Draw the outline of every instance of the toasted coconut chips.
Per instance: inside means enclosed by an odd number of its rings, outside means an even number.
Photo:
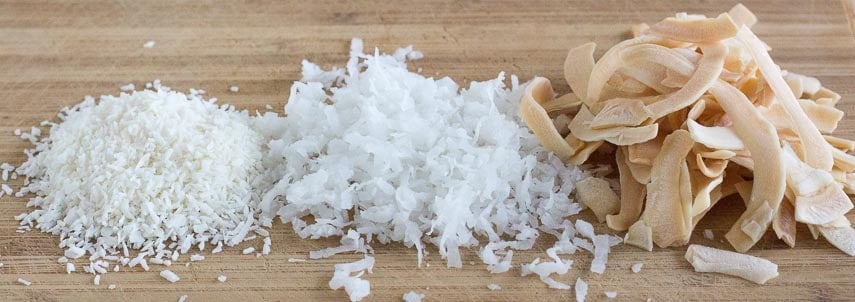
[[[633,38],[619,43],[594,60],[595,45],[590,43],[571,49],[565,62],[565,77],[577,98],[565,96],[565,105],[552,105],[552,91],[545,79],[535,79],[522,105],[535,108],[525,120],[545,146],[567,162],[577,164],[585,161],[594,150],[615,150],[621,187],[616,195],[607,186],[587,184],[589,191],[604,189],[602,195],[587,201],[599,219],[605,218],[609,227],[618,231],[627,231],[625,242],[651,251],[654,243],[661,247],[686,245],[696,224],[720,200],[731,194],[743,199],[746,209],[725,236],[736,251],[747,252],[770,229],[789,246],[796,246],[796,223],[806,223],[814,238],[823,237],[847,254],[855,254],[855,231],[844,216],[854,207],[847,193],[855,193],[855,156],[846,153],[855,150],[855,141],[832,136],[843,116],[843,111],[835,108],[841,96],[823,85],[817,78],[781,70],[770,57],[770,48],[750,30],[758,19],[742,4],[714,18],[682,13],[649,26],[643,24],[632,27]],[[774,264],[733,253],[692,246],[686,256],[698,270],[728,273],[761,283],[776,275]],[[558,124],[546,119],[547,114],[560,111]]]
[[[778,276],[777,265],[768,260],[752,256],[693,244],[688,247],[685,257],[697,272],[711,272],[724,274],[742,278],[758,284],[764,284],[769,280]]]

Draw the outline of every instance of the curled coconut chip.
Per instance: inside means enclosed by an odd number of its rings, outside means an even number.
[[[611,188],[607,180],[600,178],[590,176],[576,183],[576,195],[577,199],[594,212],[599,222],[605,222],[606,216],[616,213],[620,210],[620,200],[617,194]]]
[[[750,30],[758,18],[740,3],[728,12],[713,18],[682,13],[649,26],[642,24],[631,27],[633,38],[614,45],[595,61],[595,44],[588,43],[570,50],[565,61],[565,78],[575,94],[553,100],[553,91],[545,79],[534,79],[521,104],[524,119],[544,146],[568,163],[582,164],[596,151],[608,152],[610,145],[617,145],[616,158],[621,186],[619,199],[610,190],[590,206],[613,230],[626,231],[625,243],[651,251],[654,244],[664,247],[687,244],[695,226],[718,202],[734,194],[744,201],[746,209],[725,236],[736,251],[746,252],[770,229],[790,247],[796,244],[796,224],[805,223],[815,239],[822,237],[847,254],[855,254],[855,231],[845,216],[853,207],[848,194],[855,193],[855,156],[846,153],[855,150],[855,141],[832,136],[843,116],[843,111],[835,108],[842,96],[821,85],[820,79],[780,69],[771,58],[769,47]],[[764,282],[770,274],[756,274],[755,268],[725,267],[720,260],[734,256],[691,247],[691,261],[706,265],[706,270],[733,271],[757,282]],[[734,258],[737,263],[756,263],[742,259]],[[608,203],[608,212],[598,207]],[[562,122],[551,123],[550,117]]]

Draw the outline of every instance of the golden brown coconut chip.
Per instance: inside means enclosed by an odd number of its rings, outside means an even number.
[[[707,213],[720,201],[724,198],[737,193],[735,184],[746,181],[736,173],[726,171],[723,177],[723,182],[712,190],[710,194],[710,205],[706,209],[702,210],[699,214],[693,215],[692,220],[693,226],[692,224],[693,229],[705,215]]]
[[[726,237],[737,251],[744,252],[751,248],[767,229],[783,197],[785,188],[785,173],[781,158],[781,152],[778,144],[779,139],[773,125],[764,119],[741,91],[720,80],[709,90],[724,110],[733,121],[733,129],[744,143],[747,150],[752,154],[754,177],[753,193],[745,211],[726,235]]]
[[[664,139],[662,150],[657,156],[651,169],[651,181],[647,185],[647,201],[645,210],[642,215],[643,223],[652,229],[654,243],[661,247],[665,247],[680,243],[690,235],[690,230],[685,221],[690,221],[691,217],[684,213],[684,205],[688,203],[690,208],[691,200],[691,188],[686,197],[683,188],[683,168],[686,163],[685,159],[694,143],[686,130],[677,130]]]
[[[804,89],[802,85],[802,80],[799,78],[792,78],[788,79],[785,74],[784,79],[786,80],[785,81],[790,88],[793,94],[797,99],[804,93]]]
[[[646,193],[646,186],[634,179],[629,170],[624,149],[627,147],[619,147],[616,152],[616,159],[620,180],[621,191],[620,194],[620,210],[617,215],[610,215],[606,216],[607,225],[612,229],[618,231],[626,231],[633,223],[637,221],[641,214]]]
[[[575,155],[577,150],[572,149],[570,145],[562,138],[558,131],[554,126],[546,111],[540,104],[550,101],[553,96],[553,91],[550,83],[547,79],[538,77],[532,80],[530,84],[526,87],[525,92],[521,99],[520,108],[520,114],[525,123],[532,131],[546,149],[556,154],[562,161],[567,162]]]
[[[837,128],[838,122],[844,117],[844,112],[833,107],[821,105],[809,100],[799,100],[799,104],[808,117],[816,126],[819,131],[825,133],[831,133]]]
[[[790,118],[790,128],[796,132],[803,143],[806,154],[806,162],[813,167],[830,171],[833,165],[833,160],[830,146],[825,142],[816,126],[810,120],[785,82],[779,68],[774,64],[764,45],[748,28],[744,27],[737,34],[737,39],[743,43],[757,63],[763,77],[770,86],[777,99]]]
[[[839,217],[842,217],[846,213],[853,208],[852,202],[843,190],[842,186],[835,182],[826,186],[814,195],[808,196],[797,195],[795,205],[795,217],[796,221],[804,223],[821,225],[830,223]]]
[[[698,100],[694,103],[690,109],[687,114],[687,121],[689,120],[693,120],[693,121],[697,120],[702,116],[706,109],[706,105],[707,101],[703,98]]]
[[[635,62],[631,65],[627,65],[621,68],[618,72],[636,80],[660,94],[664,94],[674,92],[674,88],[665,86],[662,83],[666,76],[666,67],[650,62]]]
[[[717,42],[735,36],[738,30],[737,26],[728,14],[722,14],[715,18],[693,19],[685,19],[667,18],[649,27],[649,33],[655,35],[671,40],[695,43],[704,43]]]
[[[789,143],[785,143],[782,154],[782,160],[787,173],[786,181],[788,189],[798,196],[810,196],[815,195],[834,182],[833,175],[823,170],[814,168],[803,162],[800,157],[790,145]]]
[[[809,225],[809,227],[815,227],[822,236],[826,238],[827,241],[845,253],[850,256],[855,256],[855,230],[851,226],[841,227],[831,227],[813,226]],[[845,217],[841,217],[846,223],[848,222]]]
[[[590,123],[590,129],[599,130],[622,126],[631,127],[640,125],[650,117],[650,113],[646,108],[644,104],[641,100],[633,99],[618,98],[605,101],[603,109],[596,115]]]
[[[622,65],[623,60],[620,54],[622,50],[632,46],[642,44],[646,45],[651,44],[666,44],[669,42],[662,38],[645,35],[621,42],[609,49],[595,64],[590,73],[587,92],[587,97],[583,99],[587,105],[591,106],[598,102],[609,78],[619,70]]]
[[[598,141],[594,142],[585,142],[582,148],[577,150],[577,153],[569,159],[568,163],[574,165],[580,165],[587,161],[590,156],[594,152],[603,145],[604,141]],[[572,136],[571,133],[568,137]]]
[[[834,167],[842,171],[847,172],[851,172],[855,171],[855,156],[849,154],[843,151],[836,149],[832,149],[832,153],[834,160]]]
[[[720,43],[700,45],[705,54],[700,60],[694,73],[685,85],[677,91],[665,99],[661,101],[648,106],[654,120],[692,105],[700,97],[715,83],[722,71],[727,49]]]
[[[660,84],[665,87],[670,88],[682,88],[689,79],[689,77],[685,76],[674,71],[670,69],[666,69],[665,73],[665,77]]]
[[[728,150],[713,150],[715,151],[703,152],[697,152],[699,153],[697,154],[706,159],[715,159],[726,160],[736,156],[736,153],[732,151]]]
[[[678,51],[664,46],[656,44],[636,44],[629,46],[617,53],[622,63],[627,64],[632,64],[636,62],[651,62],[662,66],[678,75],[687,77],[691,77],[697,66]]]
[[[651,174],[652,166],[650,165],[633,163],[628,160],[627,159],[626,163],[633,178],[638,182],[645,185],[649,183],[651,178]]]
[[[656,156],[661,150],[664,139],[664,135],[657,135],[657,137],[651,140],[641,143],[627,146],[627,157],[630,162],[637,164],[652,165]]]
[[[614,87],[622,96],[627,94],[635,96],[638,95],[646,94],[651,91],[648,86],[641,82],[631,77],[620,72],[617,72],[611,77],[607,83],[610,87]],[[590,108],[600,108],[596,104]],[[599,112],[599,109],[595,109],[594,112]]]
[[[701,175],[693,175],[693,180],[695,180],[692,192],[696,192],[691,208],[690,217],[695,217],[711,207],[712,201],[712,192],[723,182],[724,176],[723,174],[716,177],[712,178]]]
[[[835,106],[840,99],[842,99],[840,95],[824,87],[823,87],[814,94],[808,96],[812,99],[817,100],[818,104],[820,99],[829,99],[824,105],[829,106]]]
[[[795,246],[796,232],[795,210],[793,204],[788,200],[782,202],[779,210],[774,217],[772,223],[772,227],[778,239],[782,240],[791,248]]]
[[[605,140],[616,145],[630,145],[644,142],[655,138],[658,131],[658,124],[653,124],[636,127],[614,127],[606,129],[591,129],[591,124],[596,117],[590,112],[586,106],[582,106],[577,114],[568,126],[574,136],[584,141],[598,141]]]
[[[695,164],[700,172],[705,176],[711,178],[715,178],[721,176],[726,168],[728,164],[728,159],[722,159],[706,158],[700,154],[696,154],[695,159]]]
[[[616,193],[610,188],[608,181],[600,178],[590,176],[576,183],[576,195],[577,199],[593,211],[600,223],[605,222],[607,215],[616,214],[620,209],[620,199]]]
[[[745,149],[744,143],[741,140],[730,127],[706,127],[699,124],[693,120],[689,119],[686,121],[688,130],[691,136],[695,141],[713,149],[734,150],[741,150]]]
[[[736,25],[740,26],[744,25],[750,28],[754,26],[758,21],[756,16],[746,7],[740,3],[734,6],[728,13]]]
[[[799,97],[805,94],[810,96],[816,94],[822,87],[820,81],[816,78],[803,75],[792,72],[788,72],[784,77],[788,83],[793,82],[798,83],[800,93],[793,92],[795,96]]]
[[[630,27],[630,31],[633,38],[635,38],[646,34],[649,29],[650,28],[648,24],[644,23],[640,23],[640,24],[631,25]]]
[[[575,95],[571,93],[572,94],[566,94],[562,96],[545,102],[541,104],[543,108],[548,114],[551,117],[555,117],[559,115],[566,114],[571,114],[576,112],[582,103]]]
[[[624,238],[624,243],[630,245],[638,247],[648,251],[652,251],[653,247],[652,231],[651,227],[647,226],[643,220],[638,220],[630,227]]]
[[[832,136],[828,135],[824,135],[825,140],[833,147],[842,151],[847,152],[855,150],[855,141],[850,140]]]
[[[778,276],[777,265],[765,259],[718,249],[693,244],[688,247],[685,257],[692,265],[696,272],[708,272],[719,273],[739,277],[758,284],[764,284],[769,280]]]
[[[579,99],[583,100],[587,97],[588,81],[595,63],[593,56],[596,46],[592,41],[572,49],[569,51],[564,63],[564,77],[568,84]]]

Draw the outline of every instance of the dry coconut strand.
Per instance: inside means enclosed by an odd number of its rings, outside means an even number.
[[[91,268],[99,273],[111,263],[132,266],[140,265],[148,271],[148,263],[167,264],[164,259],[175,261],[180,254],[187,254],[192,247],[203,251],[206,246],[233,246],[245,241],[248,233],[259,228],[252,205],[273,182],[265,180],[262,164],[265,138],[257,131],[250,115],[229,105],[219,105],[203,98],[204,91],[192,89],[189,94],[174,91],[157,81],[145,85],[152,89],[124,92],[116,96],[86,97],[83,101],[58,113],[59,121],[42,123],[49,126],[48,134],[32,140],[34,147],[25,151],[28,159],[14,171],[26,178],[20,193],[30,195],[28,212],[17,216],[22,230],[36,229],[59,236],[65,258],[76,259],[87,256],[92,263],[102,263]]]

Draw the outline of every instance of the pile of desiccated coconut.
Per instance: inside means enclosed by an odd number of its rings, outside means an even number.
[[[192,90],[189,95],[173,91],[156,81],[146,90],[101,97],[98,101],[91,97],[59,114],[59,123],[43,122],[41,126],[50,126],[49,136],[34,127],[30,133],[16,133],[36,146],[25,151],[28,160],[16,168],[4,163],[2,175],[25,176],[23,186],[15,195],[20,197],[33,193],[27,205],[34,210],[16,217],[20,222],[19,233],[33,228],[60,236],[60,245],[65,251],[59,262],[66,264],[69,273],[77,268],[71,261],[88,255],[89,262],[83,269],[94,274],[97,285],[101,274],[119,270],[121,265],[132,267],[139,265],[148,271],[150,263],[168,266],[194,247],[201,251],[208,246],[217,254],[224,246],[232,246],[254,237],[252,231],[266,237],[268,232],[258,226],[252,204],[266,187],[261,164],[265,139],[255,129],[247,112],[236,111],[232,106],[215,104],[216,99],[204,100],[201,95],[204,91]],[[11,188],[3,183],[4,194],[11,194]],[[195,261],[204,257],[195,254],[188,259]]]
[[[33,227],[61,236],[66,256],[60,262],[90,254],[86,270],[99,276],[112,267],[157,264],[167,265],[195,247],[215,246],[213,253],[251,238],[250,231],[266,237],[267,231],[259,226],[270,226],[277,216],[304,238],[341,236],[341,246],[310,252],[310,259],[325,258],[344,252],[372,253],[369,243],[401,242],[419,251],[419,266],[428,244],[435,246],[451,268],[463,265],[459,249],[475,247],[490,273],[510,271],[514,250],[530,249],[541,232],[558,237],[555,246],[547,250],[548,260],[522,264],[521,275],[535,274],[552,288],[568,289],[572,286],[551,279],[553,274],[566,274],[573,262],[560,256],[582,249],[595,255],[590,271],[603,273],[609,247],[620,242],[618,237],[594,234],[590,223],[566,220],[584,207],[569,198],[575,182],[589,175],[576,167],[568,167],[541,146],[517,114],[522,85],[512,75],[510,88],[506,87],[504,73],[487,82],[473,82],[463,90],[451,78],[433,79],[408,71],[407,60],[423,56],[409,47],[388,55],[362,53],[362,41],[354,39],[346,68],[326,71],[304,60],[302,81],[293,84],[284,117],[271,112],[255,117],[203,99],[199,90],[184,96],[156,83],[146,90],[87,100],[60,113],[61,123],[50,123],[50,136],[42,136],[36,127],[32,133],[17,133],[37,146],[26,152],[29,160],[11,173],[28,177],[18,195],[35,194],[28,204],[35,209],[18,217],[23,232]],[[370,285],[361,275],[373,267],[375,258],[368,256],[358,262],[336,265],[330,288],[344,288],[353,301],[369,295]],[[174,283],[181,278],[166,269],[160,275]],[[575,287],[584,298],[585,282],[578,280]],[[265,252],[269,252],[270,239],[265,237]],[[205,259],[195,254],[190,260]]]

